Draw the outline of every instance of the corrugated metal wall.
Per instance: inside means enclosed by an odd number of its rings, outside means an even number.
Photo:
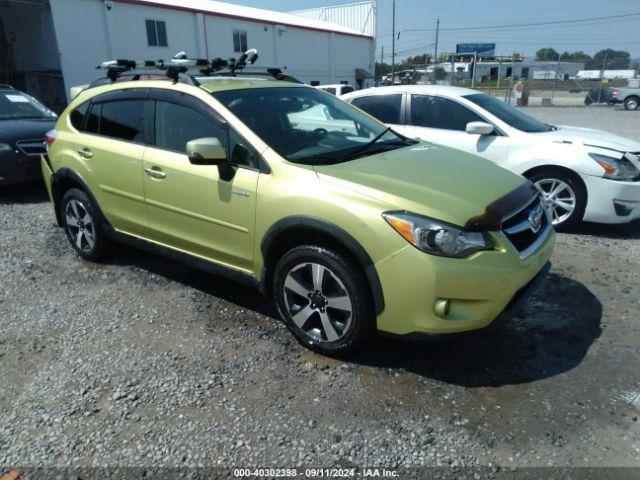
[[[341,5],[289,12],[288,13],[308,18],[330,22],[359,31],[363,34],[375,37],[376,33],[376,1],[370,1]]]

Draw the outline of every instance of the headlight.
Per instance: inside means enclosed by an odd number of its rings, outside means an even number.
[[[604,155],[593,153],[589,153],[589,156],[593,159],[605,169],[604,177],[613,180],[633,180],[640,175],[640,170],[631,161],[624,157],[620,159]]]
[[[12,149],[11,145],[3,143],[0,143],[0,153],[3,153],[12,151]]]
[[[493,249],[489,236],[485,233],[468,231],[450,224],[414,214],[403,212],[385,212],[383,217],[393,229],[418,249],[430,254],[441,256],[460,258],[466,257],[478,251]]]

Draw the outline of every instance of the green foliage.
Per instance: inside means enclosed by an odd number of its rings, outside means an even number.
[[[436,80],[442,80],[446,78],[447,74],[447,73],[444,68],[440,67],[436,67],[434,72]]]
[[[560,60],[565,61],[577,62],[581,62],[586,63],[592,60],[592,57],[588,54],[582,51],[570,52],[566,51],[560,55]]]
[[[625,51],[615,50],[609,48],[598,51],[587,64],[586,68],[593,70],[606,69],[611,70],[624,69],[628,69],[631,62],[629,53]]]
[[[550,47],[540,49],[536,53],[536,60],[543,61],[556,61],[560,58],[560,54],[554,49]]]

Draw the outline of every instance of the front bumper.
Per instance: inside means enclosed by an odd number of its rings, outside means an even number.
[[[445,334],[481,329],[488,326],[498,317],[503,318],[513,313],[532,292],[546,272],[555,241],[555,235],[553,231],[536,252],[524,259],[520,258],[513,248],[507,245],[498,245],[495,250],[477,253],[466,259],[455,259],[431,256],[410,246],[377,263],[376,268],[380,277],[385,299],[385,309],[378,318],[377,327],[381,332],[397,335],[407,335],[424,333]],[[444,313],[436,307],[443,300],[449,300],[448,313]]]
[[[35,156],[29,156],[16,154],[12,152],[10,154],[0,156],[0,186],[6,186],[33,181],[41,178],[39,161],[39,157]]]
[[[586,186],[588,200],[583,220],[600,223],[627,223],[640,217],[640,182],[629,182],[609,180],[605,178],[587,175],[581,176]]]

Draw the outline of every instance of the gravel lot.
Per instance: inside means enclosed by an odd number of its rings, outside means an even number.
[[[584,226],[577,234],[560,234],[551,275],[523,312],[500,335],[445,338],[415,345],[380,339],[351,361],[337,361],[315,355],[298,346],[256,291],[125,246],[103,264],[90,264],[77,258],[58,227],[41,185],[0,190],[0,466],[277,466],[349,464],[367,465],[492,466],[640,466],[640,351],[640,223],[617,227]],[[640,113],[609,109],[529,108],[527,112],[551,122],[581,124],[640,133]]]
[[[569,125],[606,130],[624,136],[636,139],[640,138],[640,110],[634,111],[628,111],[620,106],[593,105],[588,107],[525,107],[524,112],[553,125]]]

